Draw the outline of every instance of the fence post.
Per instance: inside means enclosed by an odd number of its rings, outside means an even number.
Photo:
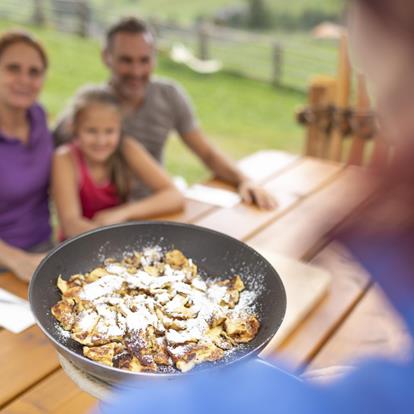
[[[209,45],[208,26],[206,23],[202,22],[198,25],[198,32],[197,30],[198,38],[198,54],[200,59],[203,60],[207,60],[210,58],[209,49]]]
[[[77,8],[78,20],[78,34],[83,37],[88,37],[90,33],[91,13],[91,9],[88,0],[78,0]]]
[[[32,20],[33,24],[38,26],[42,26],[44,25],[46,21],[45,8],[44,0],[34,0],[33,3],[34,10],[33,11]]]
[[[276,86],[280,86],[282,82],[282,77],[283,73],[282,69],[283,63],[283,49],[281,44],[277,42],[272,44],[272,85],[276,87]]]
[[[158,19],[154,17],[150,17],[148,20],[148,23],[156,39],[160,38],[162,36],[161,31],[161,27],[160,23]]]

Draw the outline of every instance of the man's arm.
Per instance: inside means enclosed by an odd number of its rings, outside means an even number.
[[[276,207],[276,202],[271,195],[266,192],[263,188],[255,184],[236,166],[234,162],[221,152],[212,142],[208,140],[203,132],[198,127],[189,132],[181,135],[182,139],[186,144],[218,178],[231,184],[237,187],[242,199],[249,204],[256,204],[259,208],[271,209]]]

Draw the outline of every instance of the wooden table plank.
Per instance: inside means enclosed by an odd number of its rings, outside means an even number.
[[[345,248],[336,243],[332,243],[321,251],[311,263],[319,266],[332,274],[333,280],[326,296],[321,302],[302,322],[280,347],[272,354],[288,361],[293,369],[300,371],[303,365],[308,363],[337,328],[364,294],[369,285],[368,275],[352,258]]]
[[[402,320],[390,304],[382,291],[375,284],[364,297],[341,327],[313,360],[308,369],[315,369],[324,368],[335,365],[345,365],[354,363],[358,359],[369,357],[384,357],[403,360],[409,356],[413,347],[412,340]]]
[[[0,273],[0,287],[26,300],[28,292],[27,293],[28,284],[20,280],[15,276],[11,273]]]
[[[367,175],[364,170],[354,167],[347,167],[345,171],[338,176],[325,187],[306,198],[296,207],[249,240],[249,244],[264,248],[271,251],[299,259],[314,253],[312,251],[324,235],[334,228],[369,197],[375,190],[374,177]]]
[[[59,369],[10,404],[0,412],[3,414],[45,414],[49,413],[58,414],[71,413],[81,414],[90,412],[91,408],[95,406],[97,402],[96,399],[81,391],[63,371]]]
[[[300,163],[300,169],[296,168],[291,168],[287,170],[280,176],[278,180],[273,180],[265,187],[270,191],[276,190],[289,192],[301,196],[305,196],[311,193],[322,185],[335,178],[337,174],[345,168],[345,165],[315,158],[309,157],[304,157],[297,163]]]
[[[177,213],[164,215],[157,218],[157,220],[190,223],[194,222],[196,220],[205,216],[216,209],[216,207],[210,204],[203,203],[198,201],[186,199],[185,202],[185,206],[183,211]]]
[[[237,163],[239,167],[247,177],[256,182],[264,182],[267,178],[272,177],[275,173],[275,166],[277,166],[277,171],[280,172],[292,165],[292,163],[301,158],[300,156],[281,151],[271,150],[266,150],[264,151],[260,151],[244,158]]]
[[[290,187],[291,200],[272,211],[262,211],[255,207],[241,204],[231,209],[225,208],[219,208],[197,221],[195,224],[223,232],[233,237],[240,239],[246,239],[279,217],[292,207],[298,199],[298,195],[305,196],[329,182],[340,173],[342,166],[338,164],[326,163],[322,161],[313,159],[304,159],[289,169],[266,182],[264,186],[274,197],[278,198],[287,196],[286,189]]]
[[[37,382],[58,368],[59,364],[57,359],[55,350],[37,326],[32,326],[21,333],[16,335],[6,330],[0,331],[0,349],[1,363],[0,386],[0,407]]]

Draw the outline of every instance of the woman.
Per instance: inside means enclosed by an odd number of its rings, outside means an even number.
[[[44,254],[50,247],[51,229],[49,222],[48,192],[52,153],[53,148],[44,110],[36,101],[42,89],[48,64],[47,56],[41,44],[28,33],[20,31],[10,31],[0,36],[0,268],[11,271],[23,280],[28,281]]]

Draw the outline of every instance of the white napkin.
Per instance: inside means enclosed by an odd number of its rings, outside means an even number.
[[[299,197],[295,194],[283,191],[278,191],[277,193],[273,195],[277,203],[277,210],[282,210],[290,206],[295,202],[297,201]]]
[[[17,334],[34,324],[35,320],[30,308],[29,302],[18,297],[0,288],[0,325],[10,331]]]
[[[226,208],[230,208],[236,205],[241,202],[240,196],[236,193],[226,190],[215,188],[205,186],[205,185],[196,184],[188,188],[185,192],[185,197],[194,200]]]

